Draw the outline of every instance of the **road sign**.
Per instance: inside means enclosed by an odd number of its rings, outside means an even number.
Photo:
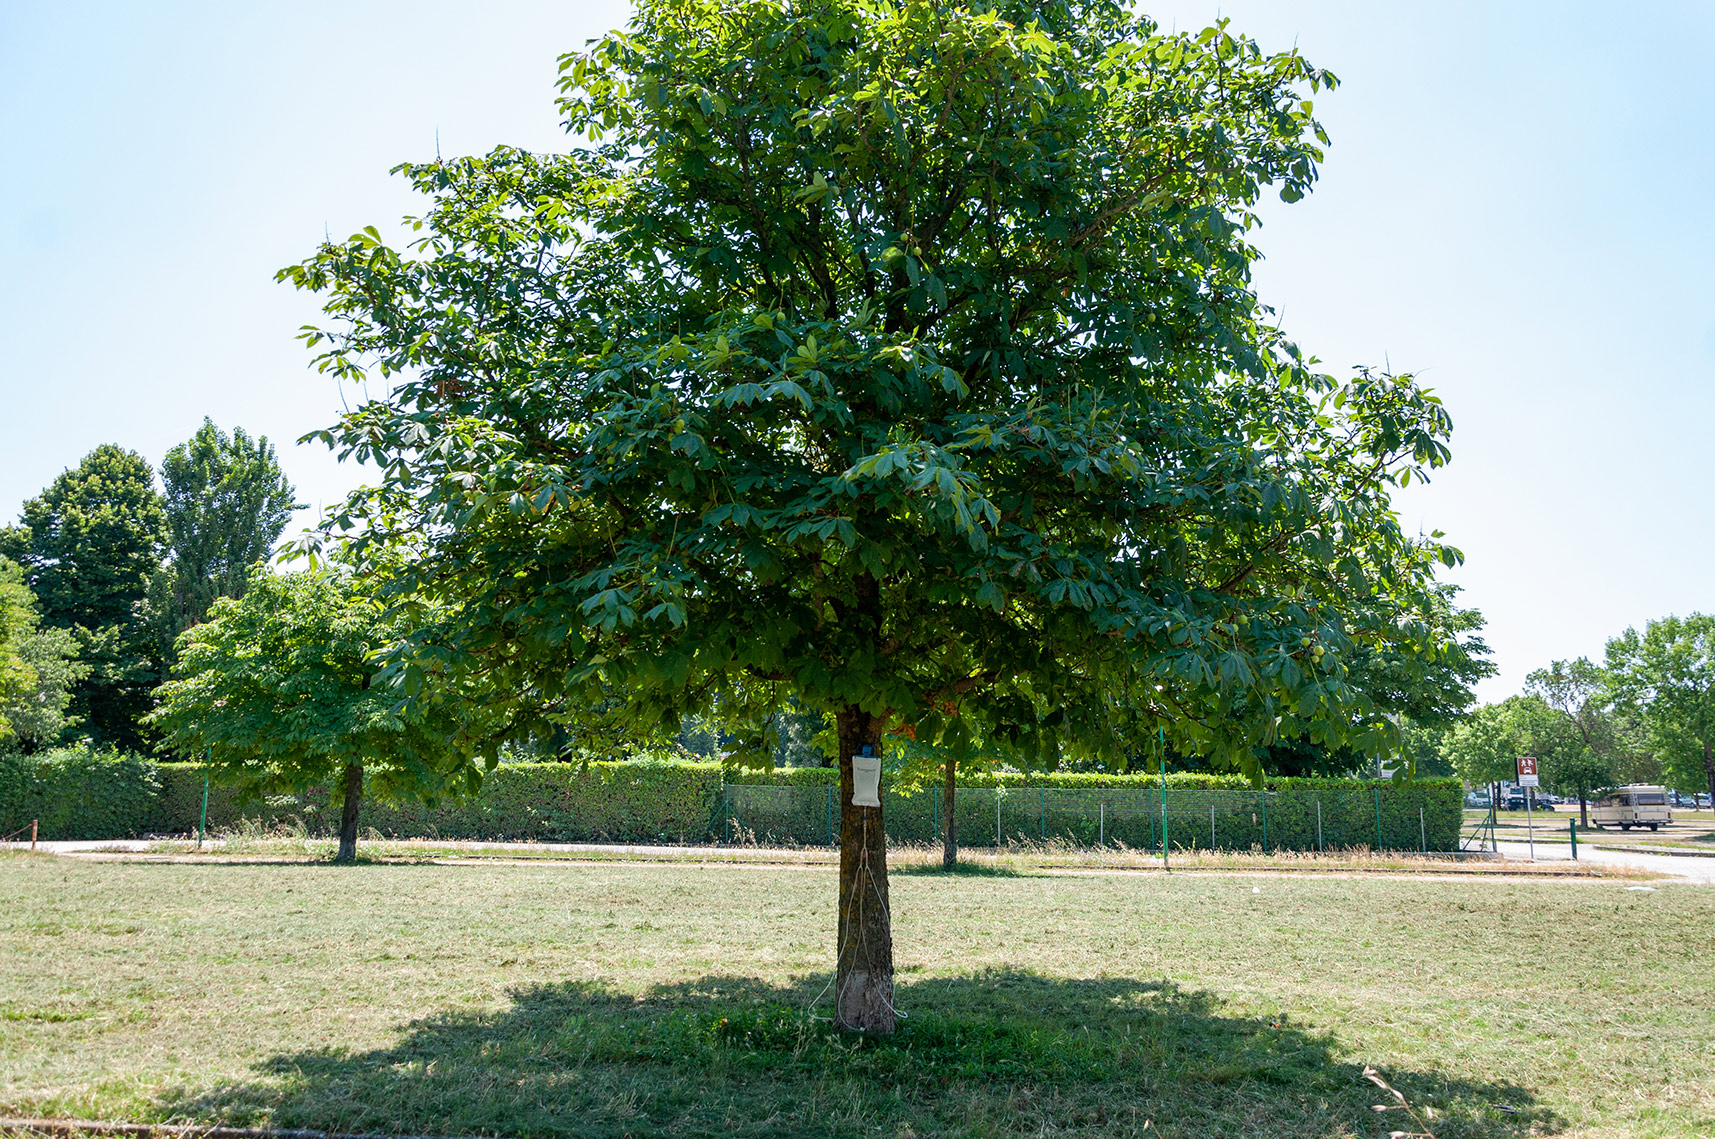
[[[1535,757],[1516,757],[1517,783],[1520,787],[1539,787],[1538,762]]]

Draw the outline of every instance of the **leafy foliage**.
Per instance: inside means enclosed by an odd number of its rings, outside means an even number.
[[[77,641],[68,629],[42,628],[34,597],[25,584],[21,566],[0,558],[0,744],[12,744],[29,753],[57,742],[72,721],[67,713],[73,687],[87,675],[89,668],[79,661]]]
[[[162,463],[163,505],[170,559],[150,583],[150,618],[162,643],[161,658],[170,661],[173,643],[179,634],[203,620],[216,597],[242,595],[252,568],[268,556],[296,505],[293,490],[280,467],[273,447],[264,436],[254,440],[240,427],[229,436],[207,418],[192,438],[168,451]]]
[[[10,832],[34,819],[39,821],[40,839],[100,839],[128,837],[156,830],[160,819],[161,781],[158,766],[140,756],[86,744],[29,754],[0,754],[0,832]]]
[[[39,496],[24,503],[21,525],[0,530],[0,554],[19,562],[49,627],[73,630],[80,653],[91,669],[74,688],[73,711],[96,739],[133,749],[143,746],[137,723],[150,707],[149,693],[160,677],[159,659],[145,628],[140,611],[150,577],[156,571],[165,534],[165,516],[150,466],[139,454],[105,444],[88,454],[77,467],[64,472]]]
[[[721,838],[723,769],[715,764],[643,762],[502,764],[486,776],[476,794],[429,804],[365,797],[359,826],[387,837],[543,841],[695,842]],[[143,764],[142,768],[94,764],[87,749],[24,759],[6,770],[0,817],[56,819],[51,837],[109,838],[144,833],[191,833],[199,823],[206,766],[198,763]],[[1329,845],[1376,844],[1378,821],[1386,849],[1417,849],[1420,807],[1425,809],[1431,848],[1444,849],[1458,833],[1461,786],[1454,780],[1419,779],[1409,784],[1331,779],[1280,779],[1267,783],[1269,849],[1314,849],[1318,800]],[[1157,776],[1055,772],[1030,775],[981,773],[960,780],[972,793],[960,823],[973,843],[992,842],[995,786],[1009,788],[1009,816],[1027,817],[1029,834],[1036,835],[1036,790],[1048,791],[1043,824],[1047,836],[1094,844],[1097,838],[1096,798],[1065,794],[1110,792],[1108,837],[1150,846]],[[1242,849],[1262,840],[1258,792],[1243,776],[1176,772],[1167,778],[1179,844],[1206,846],[1201,791],[1220,807],[1220,843]],[[209,797],[208,824],[215,832],[245,824],[300,827],[316,835],[336,832],[340,807],[338,786],[325,785],[256,798],[229,781],[214,783]],[[801,833],[776,835],[795,842],[823,843],[827,834],[826,789],[837,785],[838,772],[829,768],[793,768],[774,772],[724,772],[737,804],[740,789],[786,789],[779,811],[790,816],[789,803],[809,807]],[[930,787],[903,796],[889,788],[888,832],[894,841],[931,841],[938,827]],[[1144,798],[1144,810],[1122,814],[1118,805]],[[90,813],[80,805],[98,801],[108,804]],[[755,821],[735,807],[741,825]]]
[[[0,559],[0,743],[10,739],[18,733],[13,724],[13,706],[25,699],[37,681],[35,670],[22,651],[22,646],[34,632],[37,622],[34,599],[23,581],[22,571],[13,563]]]
[[[489,840],[667,842],[701,841],[708,837],[720,806],[721,768],[714,764],[628,762],[552,763],[503,763],[485,777],[477,794],[427,804],[366,799],[359,826],[386,836]],[[232,786],[215,787],[209,802],[210,827],[219,829],[251,819],[263,825],[302,825],[313,833],[329,833],[337,827],[338,792],[322,786],[259,801],[243,799]],[[163,827],[182,834],[195,828],[201,806],[204,766],[192,763],[161,764]]]
[[[1715,617],[1694,613],[1684,618],[1673,616],[1650,622],[1641,633],[1633,628],[1608,642],[1606,660],[1616,699],[1622,707],[1636,712],[1646,723],[1653,747],[1675,785],[1684,788],[1700,786],[1715,797]]]
[[[360,768],[368,785],[385,798],[426,799],[476,790],[482,773],[468,758],[479,742],[469,736],[481,718],[461,716],[451,689],[442,700],[405,702],[376,661],[402,636],[402,625],[360,583],[327,569],[279,575],[258,567],[243,597],[217,600],[207,622],[188,631],[180,641],[179,678],[160,686],[160,707],[151,717],[171,746],[186,755],[206,755],[216,777],[251,797],[309,789]]]
[[[281,274],[326,295],[330,326],[306,332],[324,370],[391,377],[386,395],[360,405],[323,439],[387,472],[342,512],[367,549],[409,548],[404,586],[439,607],[404,671],[413,692],[418,670],[458,664],[511,704],[514,728],[567,718],[619,691],[633,720],[658,724],[721,707],[757,725],[747,755],[764,759],[762,722],[790,696],[811,710],[911,728],[925,744],[982,740],[1021,763],[1051,766],[1065,756],[1131,757],[1162,729],[1175,748],[1257,773],[1255,749],[1279,736],[1383,750],[1398,741],[1386,708],[1351,683],[1349,660],[1382,653],[1408,673],[1434,663],[1452,638],[1430,572],[1458,552],[1404,536],[1388,506],[1388,491],[1446,462],[1447,413],[1408,378],[1363,372],[1344,382],[1322,374],[1278,333],[1250,289],[1256,202],[1269,186],[1293,201],[1312,186],[1325,139],[1305,95],[1335,82],[1292,51],[1271,56],[1223,27],[1172,35],[1116,5],[955,7],[664,1],[642,5],[632,28],[563,61],[562,111],[590,148],[556,156],[509,150],[400,168],[430,202],[414,252],[393,251],[370,229]]]

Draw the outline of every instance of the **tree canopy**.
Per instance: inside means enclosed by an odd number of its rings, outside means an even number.
[[[168,559],[150,596],[159,634],[169,645],[181,632],[202,621],[216,597],[241,597],[253,566],[267,558],[297,506],[294,491],[279,465],[274,448],[264,436],[254,440],[240,427],[229,436],[206,417],[194,436],[166,452],[161,469]]]
[[[74,691],[73,710],[97,739],[133,749],[142,744],[136,723],[149,706],[148,692],[159,679],[159,662],[146,631],[141,609],[151,575],[159,568],[166,519],[150,465],[140,455],[110,444],[97,447],[75,467],[62,473],[41,495],[24,503],[20,525],[0,530],[0,554],[20,563],[47,626],[75,630],[81,656],[92,667]]]
[[[1672,781],[1681,788],[1701,784],[1715,798],[1715,616],[1694,613],[1684,618],[1673,616],[1649,622],[1641,633],[1633,627],[1607,643],[1606,663],[1618,703],[1638,713],[1647,724],[1652,745]]]
[[[342,790],[339,860],[355,858],[357,816],[365,783],[387,798],[426,799],[476,790],[481,774],[459,746],[466,722],[440,701],[403,702],[397,688],[380,677],[382,654],[403,635],[399,623],[371,593],[341,574],[327,569],[277,575],[264,567],[255,569],[242,597],[216,600],[208,619],[182,636],[177,677],[158,689],[159,706],[149,719],[163,731],[168,744],[190,758],[207,758],[216,777],[252,797],[336,784]]]
[[[1402,533],[1387,494],[1447,461],[1448,414],[1408,377],[1366,371],[1334,379],[1288,341],[1251,289],[1257,202],[1270,187],[1290,202],[1312,188],[1325,139],[1308,96],[1335,83],[1294,51],[1271,54],[1225,27],[1170,34],[1113,2],[1070,5],[655,0],[628,27],[562,62],[562,113],[581,147],[551,156],[512,150],[400,167],[428,202],[413,249],[390,249],[373,229],[325,246],[281,277],[326,295],[327,325],[305,332],[325,370],[389,383],[321,437],[386,474],[339,513],[363,550],[403,554],[402,591],[433,606],[402,663],[408,691],[437,669],[473,674],[520,732],[622,693],[625,715],[651,726],[714,708],[760,724],[789,698],[836,721],[844,795],[839,1015],[846,1024],[891,1026],[891,964],[879,812],[850,806],[851,756],[899,726],[926,743],[976,737],[1024,765],[1146,755],[1156,742],[1256,772],[1255,746],[1283,737],[1382,750],[1399,738],[1386,711],[1349,683],[1347,661],[1362,650],[1398,652],[1402,669],[1429,667],[1450,642],[1431,574],[1458,551]]]
[[[79,661],[77,644],[70,630],[42,627],[36,600],[26,584],[21,566],[0,557],[0,746],[15,747],[30,752],[56,742],[72,721],[67,713],[73,686],[87,675],[88,667]]]

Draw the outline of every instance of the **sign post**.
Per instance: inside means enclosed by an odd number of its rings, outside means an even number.
[[[1530,858],[1534,862],[1534,837],[1532,803],[1533,797],[1532,790],[1539,786],[1538,762],[1535,757],[1516,757],[1516,769],[1518,785],[1526,789],[1527,825],[1527,832],[1529,839]]]

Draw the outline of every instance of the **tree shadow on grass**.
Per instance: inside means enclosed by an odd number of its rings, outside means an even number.
[[[397,1046],[362,1052],[311,1050],[268,1058],[252,1080],[165,1096],[156,1105],[162,1118],[365,1132],[581,1136],[716,1135],[799,1136],[969,1136],[1041,1134],[1286,1137],[1379,1135],[1416,1128],[1399,1111],[1377,1116],[1371,1107],[1389,1098],[1362,1079],[1362,1060],[1340,1057],[1332,1037],[1297,1025],[1224,1014],[1218,999],[1165,982],[1120,978],[1057,981],[1026,972],[989,972],[903,984],[897,998],[909,1015],[893,1038],[877,1039],[843,1033],[805,1009],[827,993],[826,975],[779,987],[746,977],[709,977],[632,996],[599,984],[570,982],[520,988],[503,1011],[442,1013],[407,1025]],[[1416,1105],[1433,1106],[1438,1139],[1539,1134],[1564,1126],[1523,1087],[1388,1068],[1382,1073]]]
[[[888,867],[889,876],[1001,877],[1014,878],[1030,876],[1012,867],[965,861],[959,861],[950,868],[939,862],[894,864]]]

